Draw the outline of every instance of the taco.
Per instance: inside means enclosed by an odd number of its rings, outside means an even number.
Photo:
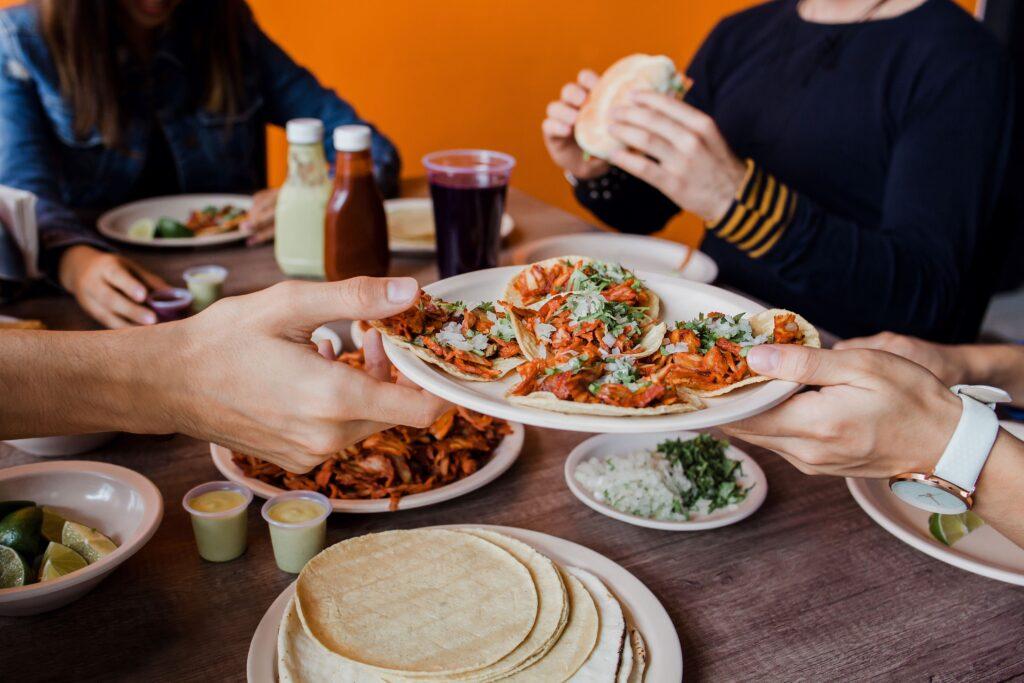
[[[646,307],[650,318],[657,319],[660,309],[660,300],[635,274],[620,265],[581,256],[571,255],[547,259],[528,265],[510,281],[506,288],[504,300],[516,306],[529,306],[547,299],[552,295],[574,291],[600,293],[608,300]]]
[[[464,380],[479,381],[495,381],[503,377],[524,361],[509,316],[491,302],[483,302],[471,308],[460,302],[449,302],[434,298],[421,291],[417,303],[409,309],[397,315],[369,323],[396,345],[409,350],[424,361],[439,366],[450,374]]]
[[[619,60],[606,69],[580,109],[574,127],[574,137],[581,149],[591,156],[607,160],[615,151],[625,148],[623,143],[609,132],[610,115],[615,107],[628,104],[631,93],[637,91],[651,91],[672,94],[681,99],[691,82],[679,75],[673,62],[669,57],[633,54]]]
[[[771,378],[754,374],[745,361],[750,347],[762,344],[798,344],[820,348],[820,336],[816,329],[802,317],[792,312],[781,309],[770,309],[750,316],[744,313],[730,316],[717,312],[699,316],[692,320],[674,325],[665,335],[658,352],[652,356],[641,370],[642,375],[652,380],[685,387],[704,397],[722,395],[740,387],[771,380]]]
[[[575,291],[555,295],[540,304],[527,308],[506,304],[517,340],[524,356],[530,360],[568,351],[602,358],[611,355],[648,356],[660,347],[666,326],[651,319],[647,308],[616,301],[608,301],[602,294],[591,291]]]
[[[702,409],[705,405],[693,392],[685,388],[668,386],[641,377],[636,373],[639,362],[635,357],[621,356],[594,359],[588,355],[567,351],[547,358],[528,361],[517,368],[520,380],[507,394],[508,400],[513,403],[557,412],[613,416],[639,416],[689,412]]]

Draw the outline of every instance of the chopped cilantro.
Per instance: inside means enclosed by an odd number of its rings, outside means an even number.
[[[740,462],[726,457],[725,452],[729,444],[726,440],[717,439],[707,433],[688,440],[675,439],[665,441],[658,445],[657,451],[665,455],[671,464],[680,466],[692,487],[681,494],[682,508],[691,509],[702,499],[709,501],[708,512],[740,502],[745,499],[747,491],[738,484],[736,477],[742,470]]]

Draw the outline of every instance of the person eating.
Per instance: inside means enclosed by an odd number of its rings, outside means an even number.
[[[52,282],[61,284],[95,320],[110,328],[156,322],[153,313],[143,305],[148,289],[167,286],[160,278],[116,253],[92,230],[98,213],[136,199],[180,193],[257,193],[247,220],[242,226],[254,244],[272,238],[276,191],[266,188],[264,127],[299,117],[320,118],[328,131],[341,124],[364,123],[352,107],[297,64],[259,28],[244,0],[40,0],[0,11],[0,185],[27,190],[38,196],[37,215],[42,267]],[[397,193],[400,155],[386,137],[374,129],[372,143],[376,180],[386,197]]]
[[[718,263],[721,281],[776,305],[799,311],[816,324],[842,337],[873,334],[886,329],[940,341],[968,341],[975,337],[1002,258],[999,232],[1010,228],[989,222],[1004,176],[1011,123],[1010,68],[996,42],[986,29],[950,0],[780,0],[759,5],[722,20],[703,43],[686,73],[693,83],[682,102],[669,94],[642,91],[607,113],[607,131],[621,146],[604,160],[584,154],[573,134],[580,110],[599,78],[587,69],[550,104],[541,130],[550,156],[567,173],[579,202],[605,223],[625,232],[652,234],[683,209],[699,216],[708,228],[701,248]]]

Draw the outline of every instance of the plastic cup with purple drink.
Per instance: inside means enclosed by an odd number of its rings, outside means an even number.
[[[497,151],[464,149],[433,152],[423,158],[429,181],[434,213],[438,266],[441,278],[446,278],[458,274],[497,266],[500,246],[500,225],[505,209],[508,182],[516,160],[511,156]]]
[[[154,311],[159,322],[165,322],[178,320],[189,314],[193,300],[193,296],[187,289],[177,288],[165,288],[152,291],[147,298],[147,306]]]

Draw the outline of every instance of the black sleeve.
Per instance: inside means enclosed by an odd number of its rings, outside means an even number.
[[[590,180],[579,180],[574,192],[576,199],[596,217],[608,225],[622,232],[638,234],[649,234],[662,229],[671,217],[679,213],[680,208],[656,188],[613,166],[604,176]]]
[[[587,181],[579,180],[574,194],[578,202],[604,223],[622,232],[641,234],[649,234],[663,229],[668,221],[680,212],[681,208],[659,190],[637,178],[613,167],[609,173],[602,177]],[[720,24],[711,33],[699,49],[686,72],[692,83],[684,99],[688,103],[704,111],[708,111],[714,80],[708,66],[716,61],[711,56],[720,40],[721,30]]]
[[[783,282],[801,297],[814,299],[817,309],[832,305],[839,295],[851,318],[875,321],[880,328],[929,337],[955,319],[958,297],[989,221],[1005,163],[1005,144],[1010,128],[1009,69],[1000,57],[967,61],[939,80],[907,113],[894,147],[885,187],[881,214],[877,223],[862,224],[832,212],[779,181],[756,164],[726,215],[709,229],[708,239],[723,241],[749,256],[749,270]]]

